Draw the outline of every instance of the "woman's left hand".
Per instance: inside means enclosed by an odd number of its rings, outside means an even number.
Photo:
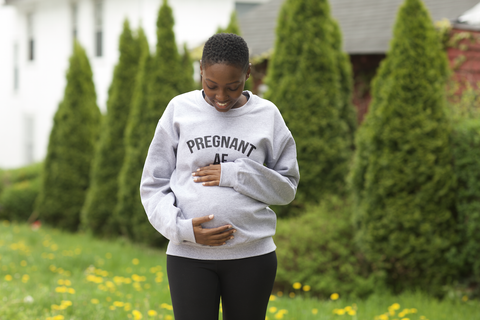
[[[221,174],[221,165],[219,164],[215,165],[211,164],[211,165],[197,169],[197,171],[193,172],[192,175],[194,178],[194,182],[201,183],[205,186],[219,186]]]

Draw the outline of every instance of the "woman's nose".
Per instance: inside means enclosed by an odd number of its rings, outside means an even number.
[[[222,102],[227,100],[228,98],[228,94],[223,90],[219,90],[216,94],[216,99]]]

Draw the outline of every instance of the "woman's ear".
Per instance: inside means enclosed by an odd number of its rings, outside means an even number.
[[[250,76],[251,70],[251,68],[252,64],[250,63],[249,62],[249,66],[246,73],[246,79],[244,80],[248,80]]]

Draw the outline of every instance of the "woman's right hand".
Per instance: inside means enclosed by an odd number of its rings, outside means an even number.
[[[204,245],[213,246],[220,246],[226,244],[226,241],[234,238],[233,234],[237,231],[230,226],[232,225],[227,225],[215,228],[204,228],[200,225],[213,219],[215,215],[210,215],[206,216],[192,219],[193,230],[194,232],[196,243]]]

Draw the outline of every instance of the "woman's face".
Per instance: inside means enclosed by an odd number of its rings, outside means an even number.
[[[244,89],[245,82],[248,78],[250,73],[250,66],[246,73],[239,67],[220,63],[211,65],[201,66],[202,84],[205,94],[205,98],[206,102],[215,107],[218,112],[226,112],[233,108],[238,108],[244,105],[248,101],[242,93]]]

